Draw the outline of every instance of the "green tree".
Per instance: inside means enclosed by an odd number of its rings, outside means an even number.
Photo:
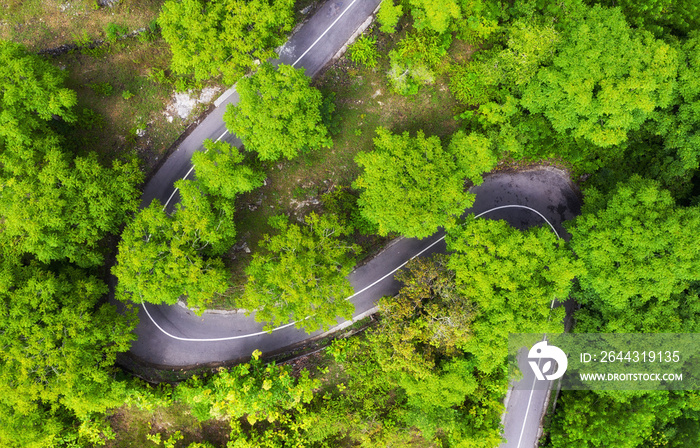
[[[611,332],[623,331],[641,331],[638,327],[642,320],[647,326],[644,331],[658,331],[671,321],[664,309],[673,310],[679,306],[679,300],[684,300],[682,293],[700,279],[700,250],[695,242],[696,229],[700,227],[700,211],[697,207],[685,208],[676,206],[668,191],[661,189],[657,182],[634,176],[628,182],[620,183],[608,194],[592,189],[586,190],[586,199],[582,212],[569,226],[572,235],[571,246],[585,267],[585,271],[578,277],[583,293],[578,296],[581,303],[598,311],[597,326]]]
[[[282,63],[277,70],[271,63],[263,63],[255,74],[240,81],[237,86],[241,101],[236,105],[230,105],[224,116],[224,120],[229,130],[241,138],[246,150],[255,151],[261,160],[276,160],[282,157],[292,160],[301,150],[328,148],[333,144],[322,120],[321,109],[323,101],[321,93],[310,85],[310,78],[304,75],[304,69],[298,69]]]
[[[67,259],[82,267],[99,265],[103,259],[103,240],[107,234],[116,233],[129,214],[138,208],[138,191],[136,186],[143,178],[135,160],[129,163],[114,162],[112,169],[103,167],[94,156],[78,157],[73,160],[59,149],[55,148],[47,151],[39,165],[27,163],[24,171],[5,178],[0,200],[0,215],[3,219],[0,225],[0,245],[6,255],[21,257],[24,252],[34,254],[38,260],[45,262]]]
[[[662,147],[655,145],[640,145],[634,148],[632,159],[636,161],[647,160],[648,175],[660,180],[666,185],[675,189],[684,184],[688,184],[688,179],[700,166],[700,95],[700,81],[698,75],[700,71],[700,33],[692,32],[690,36],[681,46],[681,60],[679,65],[677,83],[677,98],[673,105],[665,110],[659,111],[655,117],[655,122],[650,127],[651,133],[662,138]]]
[[[377,21],[381,24],[380,31],[387,33],[394,33],[399,20],[403,14],[403,9],[401,3],[395,4],[395,0],[382,0],[379,12],[377,14]]]
[[[243,295],[238,303],[240,307],[255,311],[255,320],[269,322],[267,328],[286,323],[292,320],[297,321],[296,327],[311,332],[321,328],[327,329],[334,324],[338,316],[347,319],[351,318],[354,307],[346,298],[352,295],[352,288],[346,277],[354,266],[354,256],[359,250],[358,246],[346,243],[343,238],[352,230],[341,224],[335,216],[326,214],[321,217],[313,213],[306,217],[306,225],[289,223],[285,215],[270,218],[270,225],[278,232],[273,235],[266,235],[260,245],[262,251],[253,255],[253,259],[246,270],[248,281]]]
[[[213,210],[206,197],[187,181],[180,183],[182,201],[172,216],[168,216],[159,202],[155,199],[148,208],[141,210],[123,232],[116,263],[111,272],[118,278],[117,297],[121,300],[144,301],[157,304],[175,304],[182,295],[187,296],[188,305],[203,308],[217,294],[223,294],[228,288],[228,273],[221,260],[209,255],[225,248],[235,236],[233,232],[232,207],[222,213]]]
[[[521,102],[532,113],[543,113],[551,122],[556,131],[562,133],[567,132],[576,138],[587,140],[600,147],[607,148],[626,142],[628,132],[639,128],[655,109],[668,106],[672,101],[678,61],[674,49],[662,41],[655,39],[647,33],[631,31],[619,9],[605,9],[597,6],[587,10],[571,27],[564,37],[551,66],[542,68],[526,87]]]
[[[459,0],[408,0],[411,7],[411,11],[415,22],[414,26],[418,29],[428,28],[438,33],[442,33],[446,32],[452,23],[463,16]]]
[[[475,134],[465,135],[459,132],[445,151],[438,137],[426,138],[421,130],[414,138],[406,132],[398,136],[383,128],[378,128],[374,143],[376,149],[372,152],[360,152],[356,157],[356,162],[364,170],[354,183],[355,187],[364,189],[358,201],[366,218],[378,224],[380,234],[385,235],[390,232],[398,232],[406,236],[423,238],[432,234],[441,226],[450,226],[474,201],[474,195],[465,191],[464,183],[467,177],[478,184],[481,180],[480,174],[492,166],[494,159],[487,141]]]
[[[193,73],[197,79],[204,80],[221,74],[225,83],[233,84],[255,66],[256,60],[263,61],[276,56],[273,49],[282,44],[286,33],[292,30],[294,21],[293,0],[217,0],[206,2],[202,0],[169,0],[164,3],[158,22],[161,27],[163,37],[170,47],[173,54],[172,67],[175,72],[181,74]]]
[[[83,417],[120,404],[119,390],[112,388],[111,370],[117,353],[128,350],[134,337],[131,332],[136,324],[135,315],[127,309],[120,313],[113,305],[102,301],[108,290],[107,285],[77,269],[65,265],[56,272],[37,262],[22,266],[3,259],[0,269],[0,301],[2,308],[0,315],[0,344],[3,348],[0,358],[0,403],[12,408],[15,416],[30,417],[49,409],[68,409],[74,416]]]
[[[429,441],[441,430],[452,444],[469,442],[474,446],[496,446],[501,440],[499,424],[502,407],[500,397],[505,391],[507,383],[504,369],[496,369],[488,374],[476,370],[476,357],[462,351],[474,337],[471,327],[477,312],[476,306],[459,291],[455,272],[447,267],[449,256],[436,255],[428,259],[414,259],[395,277],[404,284],[397,296],[380,299],[379,306],[381,315],[380,324],[370,332],[367,339],[385,380],[393,384],[397,392],[406,397],[406,402],[402,406],[402,419],[407,426],[419,428],[423,437]]]
[[[309,403],[313,397],[313,391],[321,385],[319,379],[310,379],[308,370],[303,370],[298,379],[291,375],[290,365],[278,366],[273,362],[266,364],[260,359],[261,351],[255,350],[252,355],[250,362],[237,365],[230,370],[222,369],[210,378],[205,380],[196,376],[175,388],[175,398],[185,403],[192,405],[199,421],[224,418],[235,419],[245,418],[252,427],[259,422],[273,423],[280,420],[287,411],[302,411],[303,405]]]
[[[564,307],[550,308],[555,299],[564,300],[568,298],[572,280],[580,271],[579,264],[548,227],[531,228],[521,232],[504,222],[468,217],[465,223],[450,230],[446,239],[448,250],[453,251],[447,267],[455,272],[459,293],[474,304],[476,315],[471,325],[474,336],[463,344],[462,350],[472,353],[478,362],[476,367],[485,372],[490,372],[502,365],[507,355],[507,341],[509,333],[557,333],[563,330]]]
[[[676,432],[673,428],[675,421],[685,414],[693,413],[697,415],[697,394],[693,392],[647,391],[642,392],[614,391],[563,391],[550,430],[550,441],[547,448],[590,448],[602,446],[612,446],[624,448],[632,448],[644,446],[662,446],[689,447],[692,439],[679,440],[670,444],[668,438],[674,438]],[[669,432],[660,435],[658,430],[666,427]],[[697,434],[692,434],[692,438],[697,440]],[[657,445],[654,440],[661,442]]]
[[[698,28],[700,24],[700,5],[692,0],[622,0],[618,1],[608,0],[596,0],[596,2],[608,6],[619,6],[632,26],[648,30],[657,35],[662,35],[673,33],[683,35]]]
[[[19,159],[24,161],[30,157],[26,152],[31,152],[31,142],[35,138],[34,131],[40,130],[45,131],[49,120],[54,116],[60,117],[67,122],[72,122],[76,119],[71,107],[76,104],[76,93],[63,86],[67,74],[41,57],[28,53],[24,47],[16,43],[0,40],[0,114],[0,146],[3,150],[2,159],[4,169],[8,169],[8,153],[19,149],[22,153],[12,154]]]
[[[239,194],[251,191],[263,185],[265,174],[254,170],[248,166],[240,164],[244,158],[239,150],[225,142],[216,142],[208,139],[203,142],[207,151],[193,153],[192,162],[194,166],[198,184],[202,189],[210,194],[233,200]]]

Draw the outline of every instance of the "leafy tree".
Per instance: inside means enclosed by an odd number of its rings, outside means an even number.
[[[381,318],[379,326],[369,331],[367,342],[372,351],[371,356],[364,355],[363,359],[373,358],[382,371],[376,374],[395,388],[394,394],[406,400],[398,404],[401,410],[400,418],[407,427],[417,427],[424,439],[431,440],[441,431],[451,444],[470,442],[474,446],[496,446],[501,440],[499,424],[502,407],[499,397],[505,392],[507,381],[503,368],[487,374],[476,369],[475,357],[461,351],[473,337],[471,325],[477,313],[473,303],[461,294],[455,282],[455,272],[447,268],[448,256],[436,255],[429,259],[414,259],[396,277],[404,284],[396,297],[384,297],[379,303]]]
[[[241,99],[238,104],[229,106],[224,116],[224,120],[229,130],[240,137],[247,150],[255,151],[261,160],[276,160],[283,156],[288,159],[295,157],[299,151],[331,146],[332,142],[325,126],[322,122],[321,109],[323,101],[321,93],[310,85],[310,78],[304,75],[304,69],[296,69],[291,66],[283,64],[277,69],[270,63],[263,63],[255,74],[242,80],[236,85]]]
[[[625,142],[629,131],[638,129],[656,108],[668,106],[672,102],[677,65],[677,54],[667,43],[654,39],[651,35],[630,30],[619,9],[606,9],[594,7],[586,11],[578,22],[574,22],[564,37],[551,66],[542,68],[526,87],[522,99],[522,105],[534,113],[543,113],[551,122],[555,130],[560,133],[569,132],[573,137],[588,140],[598,146],[608,148]]]
[[[570,228],[572,235],[571,246],[583,263],[586,270],[578,277],[584,294],[578,295],[583,304],[601,312],[596,325],[610,331],[635,331],[642,320],[648,325],[644,331],[658,331],[669,323],[670,317],[664,308],[672,314],[683,298],[681,294],[700,278],[700,251],[695,243],[695,231],[700,225],[700,211],[696,208],[682,208],[676,206],[668,191],[659,188],[659,183],[634,176],[627,182],[619,184],[607,194],[594,189],[587,190],[582,214],[571,223]],[[643,320],[639,315],[645,310]]]
[[[253,255],[253,259],[246,270],[248,281],[243,295],[238,304],[242,308],[254,310],[256,320],[269,322],[268,328],[295,320],[296,327],[311,332],[322,327],[326,329],[335,323],[338,316],[349,319],[355,307],[345,299],[352,294],[352,288],[346,277],[355,265],[353,256],[360,248],[346,243],[342,238],[350,233],[349,227],[341,225],[334,215],[319,216],[312,212],[306,219],[306,225],[291,224],[285,216],[272,217],[269,223],[278,232],[273,235],[266,235],[260,245],[262,251]]]
[[[631,448],[643,446],[654,446],[653,440],[665,441],[660,446],[691,446],[683,442],[668,444],[667,436],[673,437],[675,432],[671,427],[667,434],[655,434],[655,428],[662,428],[680,418],[686,412],[697,412],[697,394],[693,392],[678,392],[658,391],[638,392],[616,391],[563,391],[559,401],[550,432],[550,441],[547,448],[589,448],[607,445],[625,448]]]
[[[228,274],[221,259],[216,258],[225,253],[235,243],[236,233],[234,218],[235,210],[235,199],[238,194],[250,191],[263,183],[265,175],[241,164],[243,157],[237,149],[224,142],[215,142],[208,140],[203,143],[207,151],[195,153],[193,159],[196,181],[181,180],[176,183],[181,199],[172,215],[168,216],[159,202],[155,201],[146,209],[142,210],[133,222],[125,229],[113,273],[119,278],[118,292],[123,300],[133,296],[146,302],[175,304],[182,295],[187,296],[188,305],[202,308],[217,294],[223,294],[228,288]]]
[[[447,268],[448,257],[444,255],[436,255],[429,259],[421,258],[413,259],[394,277],[403,284],[397,296],[381,298],[378,304],[381,315],[380,330],[374,333],[375,349],[380,362],[386,371],[406,371],[419,378],[432,371],[439,360],[446,356],[454,356],[459,353],[459,347],[463,346],[472,336],[471,324],[475,315],[475,308],[471,301],[460,294],[455,283],[455,273]]]
[[[681,59],[678,70],[677,87],[677,99],[671,107],[656,114],[654,123],[649,126],[651,133],[662,138],[662,147],[642,145],[634,148],[630,157],[638,164],[643,160],[647,160],[647,169],[648,175],[660,180],[666,185],[675,189],[687,181],[700,165],[700,99],[700,83],[697,75],[700,70],[700,34],[693,31],[681,48]]]
[[[462,17],[462,13],[459,0],[448,0],[444,1],[436,0],[409,0],[413,17],[415,22],[414,26],[418,29],[428,28],[438,33],[443,33],[447,31],[452,22]]]
[[[28,53],[24,47],[16,43],[0,40],[0,111],[0,148],[4,144],[2,161],[6,170],[8,162],[7,153],[15,148],[30,152],[34,131],[47,129],[46,122],[57,116],[68,122],[73,122],[75,118],[72,108],[76,103],[76,93],[62,86],[67,74],[60,70],[41,57]],[[28,159],[28,154],[13,154],[20,159]]]
[[[24,48],[16,44],[0,41],[0,166],[0,244],[6,257],[21,258],[26,252],[35,255],[38,260],[46,262],[67,258],[82,267],[98,265],[102,262],[101,242],[107,234],[116,232],[128,214],[137,208],[137,185],[142,181],[142,176],[135,162],[127,163],[114,162],[112,169],[105,168],[92,156],[74,158],[63,151],[60,140],[48,124],[56,116],[69,123],[76,119],[71,107],[76,103],[75,93],[63,87],[65,74],[40,57],[28,54]]]
[[[506,358],[508,333],[554,333],[562,331],[563,307],[550,309],[554,299],[567,299],[571,285],[571,281],[580,271],[580,265],[572,259],[572,255],[548,228],[541,227],[520,231],[509,226],[506,222],[469,218],[464,224],[450,230],[446,239],[449,250],[454,252],[447,266],[455,272],[459,293],[474,304],[476,315],[471,326],[474,336],[463,344],[462,350],[473,354],[477,361],[477,367],[484,372],[490,372],[502,365]]]
[[[66,258],[82,267],[99,265],[103,259],[102,241],[107,234],[117,232],[121,223],[137,208],[138,196],[136,186],[143,178],[135,160],[129,163],[114,162],[112,170],[101,166],[94,156],[78,157],[72,160],[58,148],[47,150],[39,165],[27,163],[24,170],[6,178],[5,185],[0,194],[0,214],[3,219],[0,229],[0,243],[5,254],[21,257],[24,252],[34,254],[38,260],[45,262]]]
[[[599,0],[595,2],[608,6],[619,6],[631,25],[648,30],[658,35],[662,35],[670,33],[685,34],[698,28],[700,24],[700,5],[691,0],[644,0],[640,1],[628,0],[613,1],[609,0]]]
[[[0,358],[0,403],[12,408],[15,416],[30,416],[52,407],[64,407],[80,418],[119,404],[119,390],[112,387],[110,370],[118,352],[127,351],[133,338],[134,316],[127,310],[120,314],[113,305],[101,301],[108,288],[103,282],[77,269],[66,266],[55,272],[37,262],[24,266],[3,260],[0,273],[0,299],[2,306],[0,317],[0,344],[3,348]]]
[[[449,32],[441,35],[433,31],[423,30],[409,33],[397,45],[394,49],[389,52],[390,68],[387,74],[392,88],[398,93],[404,95],[411,95],[417,93],[421,85],[434,83],[436,72],[443,57],[447,54],[447,50],[452,40],[452,36]]]
[[[263,185],[265,174],[255,171],[251,168],[241,164],[244,158],[238,149],[225,142],[216,142],[208,139],[204,141],[205,152],[195,152],[192,157],[192,162],[195,167],[198,186],[210,194],[231,200],[235,199],[238,194],[251,191]]]
[[[232,84],[254,67],[257,60],[264,61],[275,56],[273,49],[283,43],[285,33],[291,31],[294,21],[293,0],[216,0],[208,2],[201,0],[169,0],[164,3],[158,22],[161,27],[163,37],[170,46],[173,54],[172,67],[175,72],[181,74],[193,73],[198,80],[207,79],[221,74],[225,83]]]
[[[393,33],[396,31],[396,27],[403,14],[403,8],[400,1],[397,5],[394,0],[382,0],[381,6],[377,15],[377,21],[381,24],[380,31],[387,33]]]
[[[235,441],[235,446],[241,448],[273,448],[290,445],[300,446],[307,441],[304,433],[308,426],[308,414],[306,406],[314,397],[314,393],[321,385],[320,379],[310,379],[308,371],[304,369],[298,377],[292,376],[290,366],[278,366],[273,362],[265,365],[260,358],[261,352],[257,350],[252,354],[251,362],[238,365],[229,370],[222,369],[210,378],[205,379],[194,377],[186,382],[179,384],[174,393],[176,399],[192,407],[193,413],[200,422],[212,419],[230,419],[231,429],[230,439]]]
[[[471,176],[475,183],[481,182],[480,173],[491,167],[494,160],[486,141],[475,134],[456,134],[446,151],[437,136],[426,138],[421,130],[412,138],[407,132],[397,136],[383,128],[378,128],[374,141],[375,151],[358,153],[355,161],[365,170],[354,183],[355,187],[364,189],[358,202],[365,217],[379,225],[379,234],[384,235],[390,232],[398,232],[406,236],[423,238],[432,234],[441,226],[450,226],[474,201],[474,195],[464,191],[465,178]]]
[[[229,246],[235,236],[232,219],[233,207],[218,212],[201,192],[187,180],[178,184],[182,199],[173,215],[168,216],[159,202],[155,199],[148,208],[141,210],[123,232],[116,263],[111,272],[118,278],[117,297],[123,300],[141,300],[152,303],[175,304],[181,296],[185,295],[190,306],[202,308],[216,294],[223,294],[228,288],[228,274],[221,260],[208,255],[215,255]]]
[[[245,418],[253,428],[257,423],[266,421],[271,423],[284,421],[284,413],[288,411],[303,411],[303,405],[310,402],[313,397],[313,391],[320,386],[320,380],[309,378],[309,371],[303,370],[299,378],[290,375],[290,365],[278,366],[273,362],[265,365],[260,358],[261,352],[257,350],[252,353],[251,362],[238,365],[229,370],[223,369],[207,380],[195,376],[175,389],[175,398],[192,406],[197,418],[201,421],[224,418],[235,419]]]

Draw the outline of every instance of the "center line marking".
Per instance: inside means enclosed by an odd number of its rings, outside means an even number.
[[[358,0],[353,0],[346,8],[326,29],[296,61],[292,65],[293,68],[330,30],[357,1]],[[171,194],[162,209],[165,210],[172,199],[177,192],[179,188],[175,188]],[[216,141],[218,142],[220,140],[226,135],[228,131],[224,131],[219,137]],[[193,169],[191,168],[188,172],[183,178],[183,180],[187,178]]]
[[[289,327],[301,321],[295,321],[272,329],[268,332],[264,331],[243,335],[214,338],[189,338],[176,336],[171,334],[165,330],[155,321],[146,307],[146,303],[142,301],[141,305],[152,323],[164,334],[173,339],[188,342],[220,342],[240,339],[262,335]],[[408,260],[385,275],[359,291],[344,299],[349,300],[366,291],[395,273],[413,259],[421,255],[444,239],[445,234],[413,256]],[[519,208],[528,210],[533,212],[540,216],[550,227],[558,238],[562,239],[554,227],[540,212],[530,207],[521,205],[514,204],[500,206],[489,209],[476,215],[476,219],[488,213],[498,210],[510,208]],[[309,317],[301,320],[308,319]]]

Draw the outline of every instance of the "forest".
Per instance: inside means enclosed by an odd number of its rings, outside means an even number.
[[[374,21],[340,60],[312,80],[302,68],[273,63],[277,50],[317,2],[305,0],[75,0],[74,4],[11,1],[3,6],[0,52],[0,445],[10,448],[145,447],[189,448],[328,447],[498,447],[501,443],[503,400],[508,388],[508,333],[562,333],[564,308],[549,309],[552,299],[575,299],[574,333],[700,333],[700,3],[693,0],[382,0]],[[395,237],[422,238],[445,229],[448,254],[416,258],[395,276],[403,284],[397,296],[378,298],[379,312],[298,363],[272,362],[257,349],[244,364],[202,369],[157,382],[116,362],[133,344],[139,303],[175,304],[183,298],[196,310],[219,307],[252,310],[267,329],[293,321],[310,334],[354,315],[348,273]],[[539,441],[542,448],[645,447],[700,447],[700,394],[696,391],[563,391]],[[582,214],[564,224],[571,239],[561,241],[545,226],[520,231],[503,222],[462,216],[487,173],[550,165],[566,171],[582,193]],[[174,94],[235,85],[241,101],[223,114],[226,128],[242,140],[243,149],[210,139],[192,159],[196,177],[176,182],[180,200],[170,212],[158,200],[139,208],[144,184],[191,122],[163,119],[164,104],[148,105]],[[54,8],[33,41],[24,36],[47,8]],[[82,82],[98,62],[111,78]],[[373,91],[381,92],[379,109],[368,108]],[[109,113],[95,105],[99,99],[118,106]],[[244,239],[251,254],[234,249]],[[290,205],[317,198],[309,208]],[[132,67],[122,76],[117,60]]]

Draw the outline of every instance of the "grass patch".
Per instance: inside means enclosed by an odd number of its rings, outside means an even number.
[[[207,441],[217,447],[225,447],[229,439],[230,427],[228,421],[221,421],[213,420],[201,423],[192,415],[188,407],[179,403],[174,403],[170,406],[157,408],[152,411],[147,411],[125,406],[114,410],[109,418],[110,425],[116,434],[116,438],[106,443],[105,448],[126,448],[159,446],[151,441],[148,436],[161,435],[161,440],[165,441],[179,431],[183,438],[174,445],[179,448],[185,447],[194,442],[202,442]]]
[[[65,44],[81,44],[108,37],[109,31],[120,30],[134,31],[146,27],[157,17],[164,0],[118,0],[110,2],[112,6],[100,6],[109,2],[102,0],[5,0],[0,7],[0,38],[21,43],[34,52],[58,47]]]
[[[204,105],[197,106],[186,119],[182,119],[173,111],[167,112],[166,108],[172,101],[175,88],[169,80],[176,79],[166,76],[171,57],[168,45],[157,35],[150,39],[135,37],[104,44],[97,48],[71,52],[50,58],[53,63],[68,73],[67,87],[76,91],[78,98],[77,111],[80,118],[78,127],[65,136],[76,151],[97,152],[105,161],[131,154],[138,154],[146,172],[152,172],[167,150],[204,109]],[[201,90],[192,90],[191,97],[198,97]],[[212,83],[209,87],[217,87],[221,92],[221,86]]]

